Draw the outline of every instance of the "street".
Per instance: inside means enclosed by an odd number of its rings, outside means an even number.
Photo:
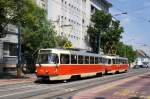
[[[134,83],[138,83],[136,85],[140,87],[137,87],[137,88],[141,88],[140,86],[137,81],[132,81],[129,83],[129,88],[125,86],[128,86],[128,84],[123,84],[125,81],[126,79],[126,83],[129,79],[131,80],[139,75],[146,73],[148,73],[150,70],[148,69],[132,69],[127,72],[128,73],[123,73],[111,75],[105,75],[102,77],[98,77],[83,79],[75,81],[71,81],[66,83],[60,82],[47,82],[35,83],[34,81],[26,83],[3,85],[0,86],[0,99],[67,99],[69,98],[78,99],[80,98],[76,98],[76,95],[81,93],[82,95],[86,95],[88,94],[82,94],[82,92],[95,90],[96,89],[90,89],[95,87],[97,88],[102,87],[107,85],[105,84],[108,84],[108,89],[109,89],[109,84],[115,82],[114,88],[109,91],[105,91],[105,90],[107,90],[106,86],[103,92],[103,90],[95,96],[102,97],[109,97],[105,99],[110,99],[113,91],[113,93],[114,99],[116,99],[116,96],[120,95],[121,98],[122,92],[123,92],[128,90],[133,91],[129,89],[130,87],[130,83],[132,87],[136,89],[133,85],[134,85]],[[145,78],[147,78],[150,76],[141,76],[141,79],[144,79],[145,83],[142,84],[148,84],[149,80]],[[120,84],[121,81],[123,85],[119,85],[119,86],[115,83],[117,80]],[[149,88],[150,87],[146,87],[145,90],[146,91],[148,92]],[[88,93],[89,99],[92,99],[89,97],[92,97]],[[114,85],[112,84],[111,84],[112,86]],[[104,99],[106,98],[101,98]],[[146,94],[148,95],[148,93]],[[118,99],[120,99],[119,97]],[[126,99],[125,97],[124,99]],[[131,77],[133,78],[130,78]],[[116,86],[118,87],[115,87]],[[96,90],[98,91],[97,89]]]

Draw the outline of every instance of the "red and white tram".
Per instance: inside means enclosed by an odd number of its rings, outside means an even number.
[[[127,71],[128,67],[127,60],[126,58],[117,57],[113,56],[103,56],[99,54],[90,53],[83,50],[73,50],[57,49],[51,48],[53,49],[43,49],[39,50],[38,55],[38,57],[36,67],[36,74],[38,78],[46,79],[51,80],[65,80],[69,79],[73,77],[85,77],[97,75],[100,75],[106,72],[114,72]]]
[[[105,72],[108,73],[113,73],[126,72],[128,69],[128,59],[126,58],[121,57],[117,56],[104,56],[106,60],[105,65]]]

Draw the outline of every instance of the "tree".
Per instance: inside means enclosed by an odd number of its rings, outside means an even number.
[[[23,53],[28,53],[30,56],[36,50],[40,48],[56,47],[60,45],[61,46],[63,45],[64,39],[58,39],[61,37],[57,37],[56,33],[53,29],[53,28],[52,24],[48,22],[46,12],[44,9],[38,7],[34,1],[35,0],[1,0],[0,3],[0,31],[1,31],[0,33],[3,34],[5,33],[4,30],[7,25],[8,24],[12,24],[18,26],[18,22],[21,27],[21,41],[23,49]],[[67,42],[67,39],[65,39],[66,40]]]
[[[113,20],[111,15],[102,11],[96,10],[96,12],[92,15],[90,27],[89,25],[88,30],[89,44],[93,51],[97,53],[100,47],[102,48],[105,54],[114,55],[118,55],[123,57],[127,57],[131,63],[133,61],[136,57],[135,51],[133,50],[132,46],[126,45],[119,41],[121,40],[123,31],[124,33],[123,27],[120,26],[120,21],[116,20]],[[99,40],[101,41],[100,46],[99,45]]]
[[[31,22],[30,23],[34,22],[34,16],[32,16],[32,12],[34,11],[35,7],[35,5],[33,1],[31,0],[0,0],[0,31],[1,35],[5,34],[6,33],[5,31],[5,27],[9,24],[13,24],[17,26],[18,26],[18,22],[22,23],[20,24],[22,25],[27,22]]]
[[[116,20],[114,21],[113,19],[112,21],[109,28],[108,29],[105,34],[102,34],[101,37],[102,37],[101,40],[102,41],[101,44],[102,49],[104,49],[104,52],[108,54],[116,54],[116,53],[117,45],[116,47],[117,43],[119,43],[121,38],[122,38],[121,34],[123,33],[123,27],[120,27],[120,22]]]
[[[52,24],[48,22],[46,12],[44,9],[38,7],[34,1],[35,0],[0,0],[0,32],[1,34],[5,34],[5,28],[8,24],[12,24],[21,27],[21,37],[22,53],[32,58],[34,53],[35,55],[39,48],[48,48],[62,46],[64,41],[67,41],[67,39],[58,39],[61,38],[57,36],[56,33],[53,28]]]
[[[91,19],[92,23],[89,27],[88,30],[89,39],[89,43],[93,51],[97,53],[99,49],[100,46],[103,50],[105,54],[114,54],[116,47],[116,45],[119,41],[121,37],[122,32],[123,34],[123,29],[124,28],[120,27],[120,22],[116,20],[114,21],[112,18],[111,14],[103,12],[104,11],[95,10],[97,11],[93,14]],[[99,43],[100,41],[100,45],[99,47]]]
[[[100,38],[104,38],[102,37],[102,33],[104,36],[109,27],[112,19],[112,16],[109,14],[102,11],[96,10],[94,14],[92,15],[91,22],[92,22],[90,26],[88,27],[88,31],[87,31],[89,38],[89,44],[94,52],[98,53],[99,51],[100,45],[99,47],[100,43]]]
[[[124,57],[127,57],[130,63],[131,63],[132,61],[133,63],[136,58],[136,51],[133,50],[132,46],[127,45],[121,42],[120,41],[117,45],[117,55]]]

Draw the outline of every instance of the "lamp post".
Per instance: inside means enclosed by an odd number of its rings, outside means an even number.
[[[125,14],[123,15],[127,15],[127,12],[121,12],[123,13],[119,13],[112,16],[119,16]]]
[[[17,24],[18,30],[18,39],[17,52],[17,56],[18,60],[16,68],[17,68],[17,76],[18,78],[21,77],[21,24],[19,19]],[[18,17],[20,14],[20,8],[21,8],[20,4],[20,0],[18,0],[16,1],[17,5]]]

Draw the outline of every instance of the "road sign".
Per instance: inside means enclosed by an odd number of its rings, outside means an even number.
[[[73,48],[72,44],[68,42],[66,42],[63,47],[66,48]]]

